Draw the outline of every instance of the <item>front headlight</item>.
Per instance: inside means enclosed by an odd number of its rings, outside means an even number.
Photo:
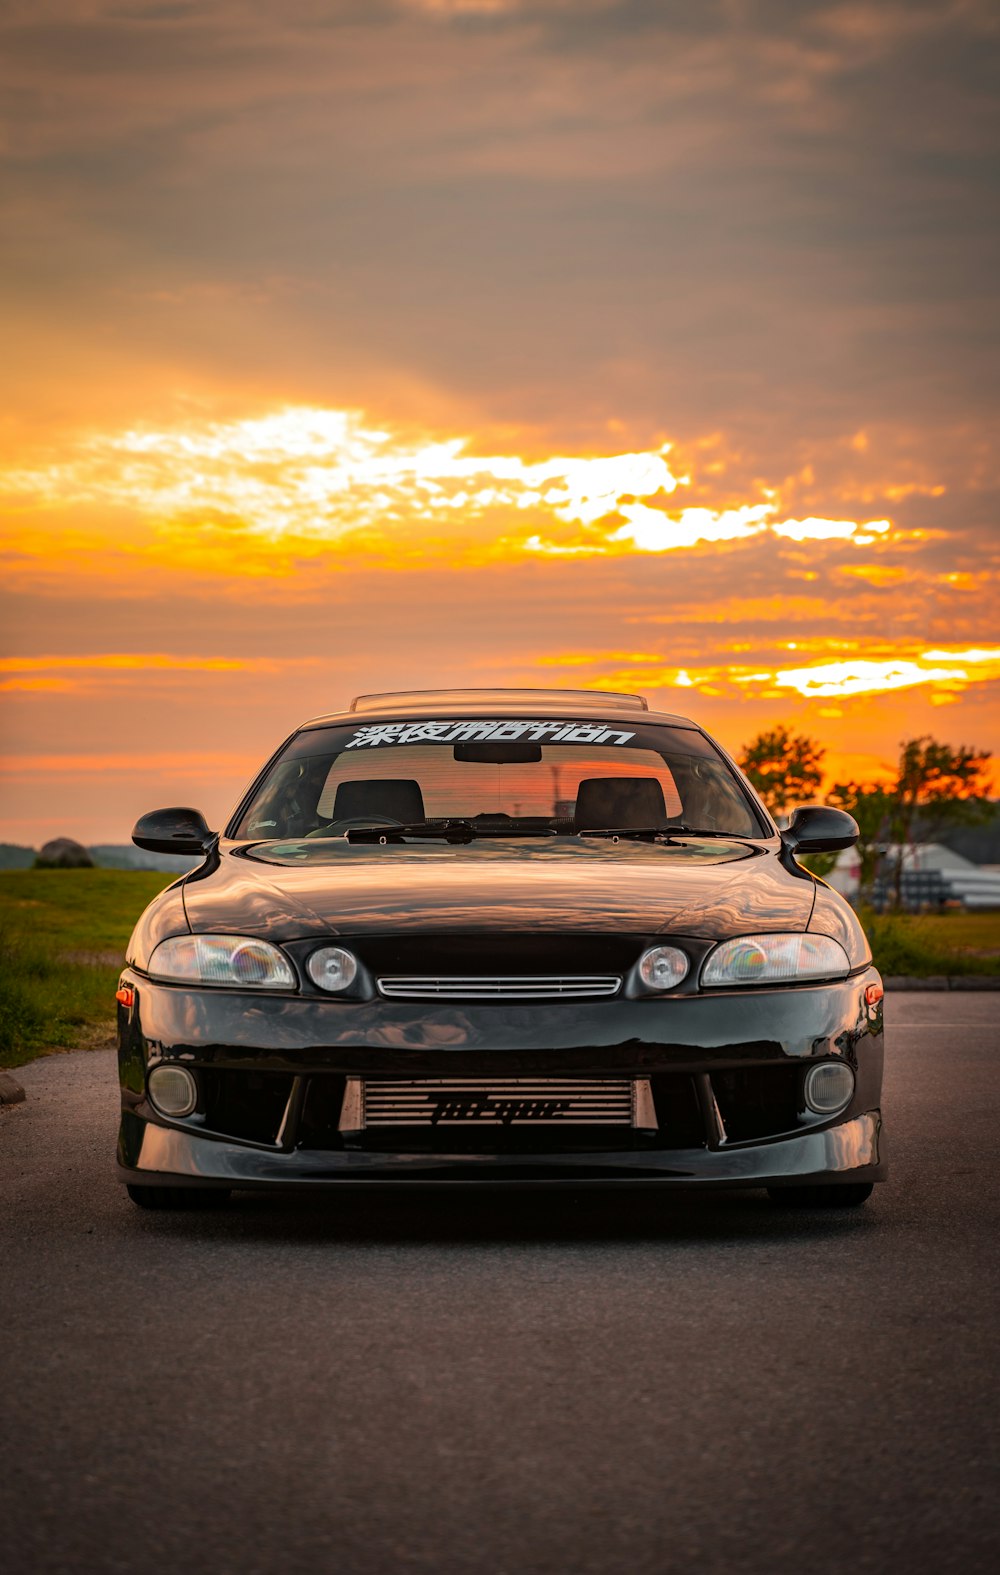
[[[209,985],[288,989],[296,988],[297,979],[289,961],[277,947],[261,939],[224,935],[193,935],[170,938],[160,943],[151,955],[148,972],[153,979]]]
[[[849,959],[840,944],[828,936],[804,934],[763,934],[735,938],[719,945],[709,956],[703,968],[701,980],[702,987],[766,984],[846,977],[850,969]]]

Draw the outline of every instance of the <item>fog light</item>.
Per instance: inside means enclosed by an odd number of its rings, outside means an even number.
[[[803,1087],[806,1107],[818,1115],[836,1115],[848,1105],[854,1093],[855,1079],[853,1069],[845,1062],[824,1062],[811,1067],[806,1074]]]
[[[172,1117],[184,1117],[193,1113],[197,1104],[197,1083],[192,1073],[183,1067],[171,1064],[162,1064],[152,1068],[148,1075],[147,1085],[150,1098],[159,1112]]]
[[[324,947],[311,954],[306,963],[306,970],[309,976],[318,987],[328,992],[340,992],[348,989],[357,976],[358,968],[357,959],[346,949],[338,947]]]
[[[651,990],[664,991],[674,987],[683,980],[689,970],[689,961],[686,955],[678,949],[670,946],[657,946],[645,952],[639,961],[639,975],[644,985]]]

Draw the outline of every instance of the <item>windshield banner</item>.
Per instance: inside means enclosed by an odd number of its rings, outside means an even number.
[[[463,741],[543,741],[551,743],[626,744],[635,737],[635,732],[611,730],[602,723],[587,723],[560,721],[490,719],[486,720],[395,722],[371,724],[358,729],[344,748],[349,749],[421,742],[451,743]]]

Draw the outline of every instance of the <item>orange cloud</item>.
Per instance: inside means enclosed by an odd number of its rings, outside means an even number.
[[[839,576],[859,580],[876,588],[898,584],[912,577],[911,571],[906,567],[899,565],[867,564],[856,564],[852,565],[840,565],[836,572]]]
[[[28,656],[0,658],[0,671],[24,674],[51,670],[64,671],[76,669],[121,671],[260,672],[274,673],[289,668],[313,667],[319,665],[319,659],[307,657],[287,658],[237,658],[213,656],[188,656],[165,653],[104,653],[100,654]],[[39,679],[38,684],[51,682]]]
[[[347,553],[352,561],[391,561],[392,565],[662,553],[772,536],[795,543],[846,543],[858,549],[892,539],[891,521],[789,514],[775,489],[756,484],[756,496],[740,503],[672,505],[674,494],[692,485],[692,475],[669,463],[671,444],[640,451],[527,459],[516,453],[476,454],[467,438],[409,435],[366,424],[358,412],[291,405],[266,415],[236,420],[186,422],[82,436],[64,453],[40,455],[33,464],[8,464],[0,476],[10,518],[6,544],[13,572],[44,561],[56,573],[67,557],[107,556],[155,561],[176,571],[254,579],[295,576],[303,564]]]
[[[809,698],[841,697],[870,692],[884,692],[924,685],[954,689],[963,688],[972,683],[1000,678],[1000,650],[990,652],[925,652],[914,659],[891,658],[886,660],[854,658],[802,667],[735,676],[736,682],[761,686],[779,691],[791,689]]]
[[[0,758],[0,775],[11,778],[20,777],[32,780],[53,775],[103,775],[123,772],[136,774],[137,762],[134,753],[77,753],[29,754]],[[142,774],[159,777],[208,779],[227,778],[240,781],[260,764],[259,760],[241,753],[179,752],[167,753],[144,753],[141,762]]]
[[[590,667],[599,674],[601,687],[630,689],[686,687],[707,695],[750,693],[781,700],[789,690],[807,699],[830,699],[889,692],[924,685],[954,693],[973,684],[1000,680],[1000,649],[979,648],[967,650],[927,650],[902,656],[856,656],[802,666],[758,669],[732,664],[715,664],[704,668],[663,666],[660,657],[624,657],[619,652],[563,653],[538,659],[542,666]],[[621,668],[615,664],[623,660],[648,663],[641,667]],[[789,642],[787,649],[800,649],[797,642]],[[818,649],[829,643],[821,641],[814,644]]]
[[[37,676],[33,677],[18,677],[0,680],[0,692],[12,692],[17,691],[51,693],[69,693],[76,692],[80,686],[75,680],[53,677]],[[0,667],[5,665],[0,661]]]

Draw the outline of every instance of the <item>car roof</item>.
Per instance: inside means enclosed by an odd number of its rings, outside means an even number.
[[[541,714],[548,716],[585,717],[613,721],[628,717],[638,722],[654,721],[699,730],[698,724],[687,718],[668,713],[650,712],[643,696],[596,690],[509,688],[476,688],[393,692],[355,697],[347,710],[314,717],[301,724],[302,729],[345,723],[406,717],[430,717]]]

